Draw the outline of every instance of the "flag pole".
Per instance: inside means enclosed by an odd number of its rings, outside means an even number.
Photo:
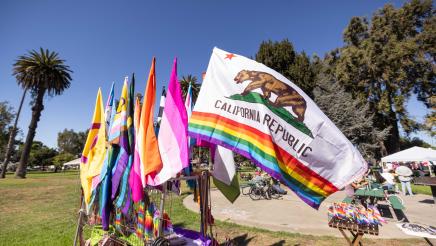
[[[168,182],[164,182],[166,183],[163,183],[162,188],[160,204],[160,210],[159,221],[161,222],[158,229],[158,237],[163,237],[163,229],[164,215],[163,217],[164,211],[165,201],[165,197],[167,190],[167,186]]]
[[[81,188],[81,196],[80,201],[81,199],[81,205],[79,210],[79,214],[76,231],[73,245],[76,246],[78,245],[77,243],[79,242],[79,246],[80,245],[83,245],[83,225],[84,209],[85,203],[83,191]]]

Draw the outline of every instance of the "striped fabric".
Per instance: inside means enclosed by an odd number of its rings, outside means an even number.
[[[143,187],[141,177],[141,166],[139,154],[138,149],[138,144],[136,140],[135,143],[133,161],[131,172],[129,178],[129,183],[132,193],[132,198],[134,202],[137,202],[142,200],[143,196]],[[134,121],[135,135],[137,136],[139,129],[141,108],[139,99],[137,96],[135,104],[134,117]]]
[[[110,145],[107,149],[103,167],[100,175],[101,179],[99,197],[99,206],[102,223],[102,227],[105,231],[109,230],[110,216],[110,212],[112,208],[111,189],[112,172],[111,171],[114,165],[120,148],[116,145]],[[116,113],[116,108],[118,105],[118,101],[115,101],[111,111],[111,119],[110,126],[112,126]]]
[[[224,146],[252,160],[270,175],[275,178],[281,181],[291,188],[300,198],[313,207],[318,207],[321,202],[329,195],[339,190],[327,180],[315,173],[284,150],[273,142],[270,136],[261,132],[256,129],[221,116],[207,113],[193,112],[189,125],[189,129],[190,135],[212,143]]]
[[[117,110],[112,126],[109,132],[109,141],[113,144],[117,144],[119,147],[119,153],[117,157],[117,161],[112,169],[112,180],[111,199],[115,199],[121,179],[126,168],[128,164],[129,156],[129,142],[127,128],[127,119],[128,97],[128,79],[126,76],[124,83],[121,95],[119,104]]]
[[[165,182],[169,179],[176,176],[183,168],[188,167],[189,163],[187,135],[187,115],[181,93],[180,83],[178,82],[177,75],[177,58],[174,61],[167,94],[158,137],[158,141],[160,156],[162,159],[162,164],[163,166],[159,173],[154,177],[150,176],[147,180],[147,184],[154,186],[159,185]],[[141,156],[141,161],[143,160]]]
[[[349,184],[354,180],[362,176],[367,171],[367,164],[359,152],[331,121],[303,91],[281,74],[262,64],[245,57],[214,48],[202,86],[189,123],[189,135],[230,149],[252,160],[260,167],[273,177],[281,181],[290,188],[305,202],[314,208],[319,208],[320,204],[326,197]]]
[[[135,140],[134,117],[134,104],[135,78],[133,73],[129,89],[127,105],[127,132],[128,140],[127,147],[126,151],[128,155],[128,160],[127,165],[122,175],[122,178],[120,183],[119,194],[116,200],[115,205],[116,207],[121,209],[122,213],[126,216],[129,216],[129,212],[131,203],[131,188],[129,185],[129,178],[134,158],[133,152],[135,147]]]
[[[159,126],[162,118],[164,108],[165,104],[166,92],[165,87],[164,85],[162,89],[162,93],[161,95],[158,114],[157,119],[157,126]]]
[[[140,201],[138,202],[137,221],[136,234],[138,238],[142,239],[144,235],[145,214],[145,205],[144,201]]]

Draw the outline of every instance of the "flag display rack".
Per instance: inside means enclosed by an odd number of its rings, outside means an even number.
[[[94,225],[96,239],[99,243],[103,235],[108,245],[117,245],[119,238],[132,245],[169,245],[173,234],[189,235],[207,245],[216,243],[213,233],[213,218],[211,214],[210,183],[212,178],[214,185],[232,204],[241,193],[235,165],[234,153],[246,157],[272,177],[290,188],[300,199],[317,210],[326,198],[365,174],[367,169],[367,163],[353,145],[316,105],[314,101],[293,83],[274,70],[245,57],[214,48],[198,97],[194,101],[191,82],[183,101],[181,86],[177,77],[177,57],[174,61],[167,90],[163,89],[157,121],[153,122],[156,91],[155,58],[153,58],[142,102],[135,96],[135,80],[133,75],[130,84],[126,76],[119,101],[114,100],[113,85],[105,108],[100,89],[97,94],[94,113],[82,155],[80,167],[80,177],[82,189],[82,203],[79,215],[75,246],[83,243],[83,224],[101,225],[101,230]],[[173,228],[167,208],[172,206],[172,194],[182,180],[196,181],[187,183],[190,188],[195,187],[194,198],[200,205],[200,233]],[[209,160],[206,166],[202,164],[195,170],[190,162],[194,140],[197,147],[207,147]],[[362,236],[359,231],[353,241],[358,241]],[[135,235],[139,242],[131,241],[130,235]]]
[[[377,236],[379,235],[379,228],[377,225],[373,226],[360,225],[356,223],[348,222],[334,218],[332,218],[328,223],[329,226],[333,228],[337,228],[341,233],[348,243],[353,246],[356,245],[361,245],[360,241],[365,233],[366,234]],[[352,235],[352,239],[349,238],[345,232],[345,231],[349,231]]]
[[[144,197],[144,203],[149,204],[156,196],[160,196],[159,205],[159,210],[172,212],[171,204],[172,194],[171,185],[176,182],[193,180],[198,188],[194,193],[194,198],[199,203],[200,223],[200,232],[191,231],[181,228],[175,228],[175,232],[178,236],[173,233],[167,233],[164,228],[165,224],[169,222],[167,217],[163,217],[164,213],[161,213],[159,226],[157,236],[147,240],[145,237],[139,238],[137,240],[127,239],[123,236],[116,235],[123,235],[125,231],[130,231],[131,234],[134,234],[135,228],[129,228],[128,225],[121,225],[122,229],[120,230],[115,229],[108,232],[103,232],[94,218],[95,214],[87,214],[82,192],[81,199],[81,206],[79,210],[77,226],[74,242],[75,246],[92,245],[92,239],[84,240],[84,226],[92,227],[92,233],[96,232],[98,238],[100,236],[99,245],[182,245],[187,242],[180,238],[180,233],[197,234],[199,239],[203,240],[209,244],[214,240],[213,231],[213,218],[211,214],[210,183],[210,170],[211,164],[206,167],[197,169],[190,176],[180,176],[176,178],[171,178],[158,189],[155,187],[148,187],[144,190],[149,194]],[[114,215],[111,219],[111,229],[117,223]]]

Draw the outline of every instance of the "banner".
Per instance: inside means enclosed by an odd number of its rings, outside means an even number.
[[[216,144],[221,145],[252,160],[270,175],[282,182],[294,191],[301,199],[314,208],[318,208],[320,204],[326,197],[342,188],[367,171],[367,165],[360,154],[351,143],[304,92],[283,76],[275,71],[256,61],[215,48],[212,54],[203,84],[191,117],[189,121],[189,135]]]
[[[104,162],[106,147],[105,148],[106,140],[106,129],[103,102],[100,88],[99,88],[96,99],[94,112],[91,126],[89,130],[86,142],[82,153],[80,167],[80,173],[81,183],[84,195],[84,199],[87,206],[87,208],[91,201],[92,180],[95,176],[99,175]]]

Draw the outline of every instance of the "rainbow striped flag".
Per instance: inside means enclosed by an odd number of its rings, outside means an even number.
[[[129,212],[131,203],[131,187],[128,182],[131,171],[134,155],[133,156],[135,142],[134,115],[134,106],[133,102],[134,100],[135,82],[135,78],[133,73],[131,82],[129,86],[128,98],[127,103],[127,141],[128,139],[127,146],[124,151],[128,154],[128,158],[127,165],[124,169],[121,180],[119,186],[119,193],[118,197],[115,202],[115,206],[120,209],[125,216],[129,216]]]
[[[250,159],[270,175],[291,188],[304,202],[317,209],[326,197],[342,188],[364,174],[367,169],[367,165],[360,154],[350,142],[303,91],[282,75],[264,65],[244,57],[215,48],[212,54],[203,84],[191,117],[189,121],[189,135],[211,143],[221,145]]]
[[[125,170],[128,165],[129,155],[129,143],[127,127],[127,123],[128,93],[128,79],[126,76],[123,86],[119,104],[117,108],[117,112],[114,118],[113,123],[109,132],[109,141],[111,144],[115,144],[119,146],[120,150],[116,162],[112,170],[112,181],[111,198],[115,199],[123,174]]]

